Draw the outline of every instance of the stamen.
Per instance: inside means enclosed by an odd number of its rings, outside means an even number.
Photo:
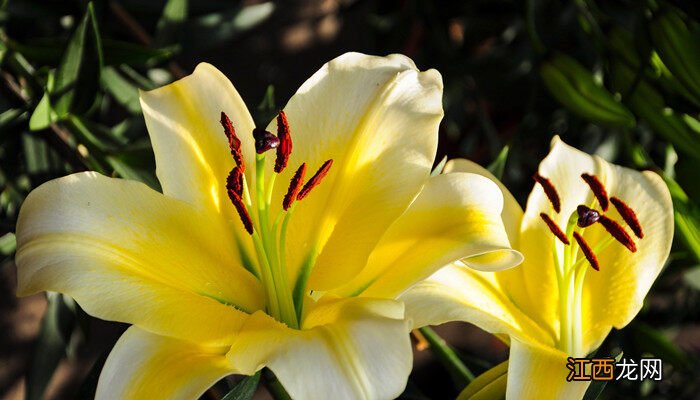
[[[279,138],[267,131],[263,129],[257,128],[253,130],[253,134],[255,141],[255,146],[257,154],[261,154],[271,149],[279,147],[280,142]]]
[[[241,169],[241,172],[245,172],[245,167],[242,155],[241,143],[236,134],[232,123],[228,116],[222,111],[221,114],[221,118],[220,122],[222,126],[227,137],[231,153],[237,166]]]
[[[627,205],[627,204],[617,197],[612,197],[610,200],[615,207],[618,212],[627,224],[638,238],[643,238],[644,236],[641,225],[635,213],[632,208]]]
[[[312,177],[307,182],[301,190],[297,196],[297,200],[301,200],[307,196],[314,187],[316,187],[327,174],[329,170],[332,165],[333,161],[332,159],[326,161]]]
[[[590,247],[584,239],[578,232],[574,232],[573,235],[575,239],[580,247],[584,255],[594,270],[599,271],[599,264],[596,256]]]
[[[570,244],[569,240],[565,234],[553,220],[545,213],[540,213],[540,216],[553,234],[561,241],[566,245]]]
[[[227,184],[226,186],[228,190],[231,190],[241,198],[243,191],[243,174],[240,167],[234,167],[231,171],[227,178]]]
[[[243,202],[241,197],[232,190],[228,190],[228,194],[231,201],[235,207],[244,226],[247,232],[252,235],[253,233],[253,225],[252,220]]]
[[[601,215],[598,221],[617,241],[626,247],[632,252],[636,252],[637,250],[636,246],[629,234],[628,234],[620,224],[604,215]]]
[[[579,217],[577,223],[579,227],[584,228],[594,224],[600,218],[600,214],[595,210],[588,207],[584,205],[579,205],[577,208],[577,212]]]
[[[585,173],[581,174],[582,179],[586,182],[594,194],[600,204],[603,211],[607,211],[609,206],[607,192],[604,186],[600,180],[596,176]]]
[[[277,137],[280,142],[279,147],[277,147],[277,155],[274,170],[277,173],[281,173],[287,165],[292,149],[292,143],[289,125],[284,111],[280,111],[277,117]]]
[[[556,190],[554,186],[549,179],[542,176],[537,173],[534,174],[533,179],[542,186],[544,192],[551,203],[555,211],[559,213],[561,209],[560,199]]]
[[[283,208],[285,211],[289,209],[296,198],[302,186],[306,170],[306,163],[302,163],[293,176],[290,182],[290,185],[288,191],[283,200]]]

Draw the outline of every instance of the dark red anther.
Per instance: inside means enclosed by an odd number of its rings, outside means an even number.
[[[231,190],[235,193],[240,197],[243,193],[243,174],[240,167],[234,167],[231,171],[227,178],[227,190]]]
[[[637,250],[636,246],[629,234],[625,230],[620,224],[604,215],[601,215],[598,221],[617,241],[626,247],[632,252],[636,252]]]
[[[641,225],[635,213],[632,208],[627,205],[627,204],[617,197],[611,197],[610,200],[618,212],[627,224],[638,238],[643,238],[644,236]]]
[[[274,170],[277,173],[281,173],[287,165],[292,149],[292,143],[289,125],[284,111],[280,111],[277,117],[277,136],[280,142],[279,147],[277,147],[277,155]]]
[[[288,191],[283,200],[283,208],[285,211],[289,209],[296,198],[298,194],[301,189],[303,181],[305,176],[306,168],[306,163],[302,163],[293,176],[290,182]]]
[[[297,200],[301,200],[307,196],[313,188],[317,186],[327,174],[332,165],[333,161],[332,159],[326,161],[312,177],[306,183],[297,196]]]
[[[241,172],[245,172],[245,167],[242,155],[241,143],[236,134],[232,123],[228,116],[222,111],[221,114],[221,124],[227,137],[231,153],[237,166],[241,169]]]
[[[542,176],[537,173],[534,174],[533,179],[542,186],[544,192],[551,203],[555,211],[559,213],[561,209],[560,199],[556,190],[554,186],[549,179]]]
[[[566,235],[552,219],[545,213],[540,213],[540,216],[545,223],[548,227],[551,232],[561,241],[566,245],[570,245],[570,242]]]
[[[585,182],[586,182],[594,194],[600,204],[603,211],[607,211],[609,206],[607,192],[604,186],[600,180],[594,175],[584,173],[580,175]]]
[[[267,151],[278,147],[281,141],[276,136],[269,132],[263,129],[257,128],[253,130],[253,134],[255,142],[255,146],[257,154],[261,154]]]
[[[253,225],[252,220],[241,197],[232,190],[227,190],[228,194],[231,201],[235,207],[244,226],[247,232],[252,235],[253,233]]]
[[[584,228],[594,224],[600,218],[600,214],[595,210],[588,207],[584,205],[579,205],[577,208],[578,218],[577,222],[578,226]]]
[[[584,239],[578,232],[574,232],[573,235],[575,239],[580,247],[584,255],[594,270],[599,271],[599,264],[596,256],[590,247]]]

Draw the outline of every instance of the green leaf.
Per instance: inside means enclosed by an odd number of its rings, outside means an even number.
[[[0,237],[0,253],[4,256],[10,255],[15,251],[16,247],[16,238],[14,233],[9,232]]]
[[[188,13],[188,0],[168,0],[164,8],[160,19],[158,23],[154,42],[160,44],[173,43],[177,41],[176,37],[183,23],[187,19]]]
[[[505,398],[508,366],[508,360],[485,372],[477,377],[458,395],[457,400],[499,400]]]
[[[633,335],[638,348],[643,351],[650,353],[659,358],[676,366],[681,368],[688,367],[690,363],[688,356],[674,343],[668,339],[664,333],[650,326],[640,322],[636,322],[631,326]]]
[[[584,395],[583,400],[595,400],[599,398],[603,391],[609,381],[605,380],[593,380],[589,386]],[[614,358],[615,362],[619,362],[624,352],[620,351]]]
[[[258,371],[257,373],[251,376],[247,376],[240,382],[227,394],[221,400],[250,400],[254,395],[260,381],[261,371]]]
[[[678,183],[674,180],[667,176],[663,177],[670,191],[674,208],[674,212],[675,228],[679,235],[678,235],[685,246],[692,254],[696,261],[700,261],[700,208],[694,203],[690,199]]]
[[[40,101],[37,105],[32,114],[29,121],[29,129],[32,131],[37,131],[48,128],[56,119],[55,113],[50,103],[50,97],[49,93],[44,93],[44,94]]]
[[[63,57],[56,74],[56,83],[53,94],[57,96],[54,108],[59,118],[65,117],[69,112],[80,113],[87,111],[93,104],[98,90],[100,72],[103,62],[101,42],[92,3],[88,3],[85,15],[73,34],[64,53]]]
[[[74,323],[74,315],[66,306],[61,294],[50,292],[47,294],[48,300],[48,305],[36,344],[30,370],[27,375],[26,390],[26,400],[38,400],[43,399],[43,395],[53,374],[61,359],[65,354],[65,348],[68,341],[68,337]]]
[[[113,96],[117,102],[126,108],[131,113],[137,115],[142,113],[141,109],[138,89],[130,82],[123,77],[113,67],[105,67],[102,72],[101,77],[101,81],[107,92]]]
[[[487,168],[494,176],[500,180],[502,180],[503,175],[508,156],[509,152],[509,146],[505,145],[499,153],[496,158]]]

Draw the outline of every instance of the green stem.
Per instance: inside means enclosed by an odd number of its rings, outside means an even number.
[[[462,361],[453,349],[431,328],[427,326],[419,329],[432,348],[434,353],[445,367],[447,368],[456,384],[460,387],[464,387],[476,377],[474,375],[470,370]]]
[[[292,400],[291,396],[287,392],[281,383],[271,370],[267,369],[265,374],[266,380],[266,386],[269,391],[272,395],[275,400]]]

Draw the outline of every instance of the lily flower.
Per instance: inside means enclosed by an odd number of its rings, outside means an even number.
[[[17,228],[18,295],[54,290],[71,296],[93,317],[133,324],[116,343],[100,375],[97,399],[195,399],[220,378],[230,374],[250,375],[267,365],[294,399],[384,399],[400,395],[413,364],[409,333],[411,325],[397,296],[447,263],[460,259],[481,270],[497,270],[517,265],[523,256],[511,249],[501,220],[502,196],[496,185],[482,176],[464,173],[429,177],[437,146],[438,125],[442,117],[442,78],[436,70],[420,72],[409,58],[398,55],[378,57],[349,53],[332,60],[306,81],[266,129],[256,128],[243,100],[225,76],[209,64],[200,64],[190,76],[156,90],[141,93],[141,102],[155,155],[162,194],[136,182],[106,177],[92,172],[80,173],[48,182],[30,193],[21,210]]]
[[[417,325],[436,324],[454,320],[467,321],[510,341],[506,398],[511,399],[573,399],[582,397],[590,381],[568,381],[567,357],[584,357],[597,349],[613,327],[620,329],[627,325],[641,309],[645,296],[667,260],[673,236],[673,211],[669,191],[660,177],[653,172],[639,172],[609,163],[596,156],[591,156],[567,145],[555,136],[549,154],[541,163],[524,213],[512,195],[499,183],[505,199],[502,216],[513,247],[521,251],[526,259],[520,267],[490,274],[470,270],[456,264],[446,267],[414,287],[402,297]],[[480,174],[496,180],[487,170],[467,160],[454,160],[445,167],[446,173],[467,172]]]

